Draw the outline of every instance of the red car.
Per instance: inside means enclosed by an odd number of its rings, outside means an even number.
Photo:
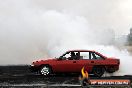
[[[104,73],[105,71],[109,73],[112,73],[118,70],[119,68],[120,60],[115,58],[109,58],[95,51],[89,50],[71,50],[69,51],[68,51],[58,58],[49,59],[45,60],[36,61],[32,63],[31,68],[31,70],[35,72],[35,71],[40,73],[42,75],[49,75],[53,73],[80,73],[80,72],[83,66],[84,67],[86,68],[84,69],[90,73],[94,74],[96,76],[101,77]]]

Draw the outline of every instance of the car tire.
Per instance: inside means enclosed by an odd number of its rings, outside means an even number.
[[[110,73],[114,73],[116,70],[114,68],[110,67],[111,68],[107,69],[107,72]]]
[[[41,66],[40,70],[40,74],[46,76],[50,75],[52,72],[51,67],[47,65],[42,65],[44,66]]]
[[[99,77],[100,77],[104,74],[105,70],[103,66],[94,66],[92,72],[94,75],[94,76]]]

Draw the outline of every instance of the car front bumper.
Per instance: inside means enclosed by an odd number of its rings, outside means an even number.
[[[36,66],[30,65],[29,68],[31,72],[38,72],[39,70],[39,66]]]

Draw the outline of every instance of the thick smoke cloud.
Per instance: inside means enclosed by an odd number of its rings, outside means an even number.
[[[125,1],[117,1],[113,0],[109,1],[103,0],[97,1],[99,0],[83,0],[85,1],[63,0],[65,1],[60,0],[56,1],[52,0],[49,1],[45,0],[25,0],[21,1],[15,0],[1,0],[0,3],[0,65],[15,64],[28,64],[34,60],[39,58],[59,56],[63,51],[71,49],[90,49],[99,51],[109,56],[114,56],[121,59],[123,63],[121,66],[124,66],[124,61],[126,57],[130,61],[131,57],[128,52],[124,50],[122,52],[114,47],[115,38],[122,34],[126,34],[129,29],[129,24],[131,21],[131,19],[126,19],[129,14],[122,14],[124,11],[123,6]],[[125,74],[124,68],[127,69],[124,67],[122,73]]]
[[[30,5],[31,1],[21,1],[21,2],[16,0],[10,1],[6,0],[8,1],[1,1],[0,10],[0,38],[1,45],[0,47],[1,64],[22,64],[31,62],[34,58],[37,58],[49,56],[57,56],[55,55],[59,53],[54,54],[54,52],[56,52],[61,49],[65,47],[72,47],[76,45],[76,47],[80,47],[89,44],[93,44],[106,43],[110,40],[99,36],[103,35],[102,34],[102,30],[100,31],[93,29],[89,28],[89,24],[86,18],[82,16],[70,14],[63,12],[55,10],[42,10],[37,8],[33,8],[33,5]],[[106,33],[109,35],[108,31]],[[99,38],[98,40],[95,38]],[[37,6],[36,4],[34,7]]]

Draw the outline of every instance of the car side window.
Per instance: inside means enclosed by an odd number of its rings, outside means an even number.
[[[62,59],[65,60],[75,60],[76,58],[76,53],[74,52],[67,52],[67,53],[63,55]]]
[[[97,59],[95,60],[104,59],[103,57],[93,52],[91,55],[92,55],[92,58],[90,59]]]
[[[63,60],[68,60],[68,59],[70,56],[70,52],[68,52],[64,54],[61,58]]]
[[[67,60],[79,60],[79,52],[70,52],[70,54],[68,56],[67,58],[66,56]]]
[[[90,59],[90,53],[88,52],[80,52],[80,59]]]
[[[70,53],[69,53],[64,56],[67,58],[71,57],[70,56]]]

